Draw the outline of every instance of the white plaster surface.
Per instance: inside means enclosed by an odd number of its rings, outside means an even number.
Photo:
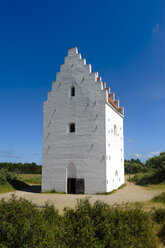
[[[107,102],[107,90],[103,88],[103,83],[97,81],[98,73],[91,72],[91,65],[86,65],[85,59],[82,59],[77,48],[68,49],[68,55],[65,59],[65,64],[61,65],[60,70],[56,75],[56,82],[52,82],[52,91],[48,93],[48,99],[44,103],[43,109],[44,113],[43,142],[43,159],[42,182],[42,191],[47,191],[53,189],[62,192],[67,192],[67,177],[73,175],[77,178],[85,180],[85,194],[90,194],[109,191],[116,188],[124,182],[124,173],[123,138],[123,116],[109,104]],[[119,136],[115,137],[113,133],[109,135],[107,132],[113,128],[115,122]],[[68,123],[75,123],[75,133],[68,133]],[[75,96],[70,97],[70,87],[75,86]],[[113,175],[117,169],[118,177]],[[107,156],[111,156],[111,160],[107,160]],[[110,117],[110,124],[107,122]],[[110,147],[107,146],[110,142]]]

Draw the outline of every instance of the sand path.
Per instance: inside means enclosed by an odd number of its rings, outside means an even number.
[[[1,193],[0,195],[0,199],[5,198],[6,200],[10,198],[12,194],[16,194],[14,195],[18,197],[22,197],[33,202],[35,204],[39,206],[44,206],[45,202],[49,202],[53,204],[61,213],[64,207],[73,207],[77,204],[77,199],[83,199],[87,197],[92,203],[96,201],[96,200],[100,200],[105,202],[111,205],[116,203],[120,204],[123,203],[141,201],[147,201],[154,197],[162,192],[165,192],[165,190],[150,190],[136,185],[130,182],[129,182],[126,177],[126,182],[127,186],[123,187],[123,188],[118,190],[114,193],[110,195],[82,195],[60,194],[55,194],[37,193],[37,190],[39,193],[39,186],[34,186],[30,189],[32,190],[24,191],[17,191],[6,193]]]

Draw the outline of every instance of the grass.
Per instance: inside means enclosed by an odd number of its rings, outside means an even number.
[[[114,190],[110,192],[100,193],[95,194],[97,195],[110,195],[114,193],[120,189],[126,186],[126,183],[125,183],[123,184],[119,187],[119,188]],[[50,190],[52,191],[44,191],[40,193],[48,193],[63,194],[67,194],[64,192],[59,192],[54,189]]]
[[[154,202],[150,201],[145,201],[147,202],[133,202],[127,203],[127,205],[133,208],[136,208],[136,205],[139,204],[140,204],[143,210],[147,212],[154,212],[152,211],[160,208],[161,208],[165,209],[165,204],[161,203]]]
[[[40,174],[18,174],[17,177],[18,179],[25,182],[25,183],[32,184],[41,185],[41,181],[42,175]]]
[[[161,193],[160,195],[156,196],[154,198],[153,197],[151,201],[154,202],[161,203],[165,203],[165,192]]]
[[[13,191],[17,190],[21,190],[29,187],[29,184],[36,185],[41,185],[41,174],[17,174],[16,179],[15,179],[10,182],[6,181],[3,185],[0,185],[0,193],[4,193]]]
[[[59,192],[54,189],[53,189],[49,191],[43,191],[40,193],[47,193],[45,194],[49,193],[60,194],[67,194],[64,192]]]
[[[147,212],[152,212],[156,210],[160,209],[160,208],[165,210],[165,192],[162,193],[157,196],[156,196],[149,201],[141,202],[133,202],[125,204],[133,208],[136,208],[137,204],[140,204],[143,210]]]
[[[13,191],[17,190],[15,189],[14,188],[10,183],[6,181],[3,185],[0,185],[0,193],[4,193]]]
[[[134,175],[135,176],[128,180],[131,181],[132,181],[138,185],[144,186],[155,185],[158,187],[157,185],[164,185],[165,183],[165,170],[158,170],[156,171],[151,171],[144,173],[138,173]]]
[[[11,182],[10,183],[7,181],[2,185],[0,185],[0,193],[4,193],[18,190],[21,190],[29,187],[29,185],[22,181],[18,180],[14,179],[16,180],[14,180]]]
[[[110,195],[116,192],[120,189],[126,186],[126,183],[122,184],[118,189],[113,190],[109,192],[100,193],[96,193],[96,195]]]
[[[148,186],[142,186],[145,187],[146,189],[153,190],[161,190],[165,189],[165,183],[160,183],[162,184],[155,184],[157,185],[152,184],[146,185]]]

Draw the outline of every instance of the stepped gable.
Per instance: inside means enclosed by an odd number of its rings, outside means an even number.
[[[65,63],[60,66],[60,71],[63,71],[63,66],[64,68],[65,64],[70,64],[70,70],[77,63],[84,66],[84,69],[90,73],[92,77],[94,77],[95,82],[100,83],[101,90],[103,90],[107,91],[108,96],[107,98],[107,102],[115,108],[120,114],[124,115],[124,108],[119,106],[119,100],[115,100],[115,93],[111,92],[113,93],[110,92],[110,87],[106,87],[106,83],[102,81],[101,76],[100,78],[98,72],[92,72],[91,65],[92,64],[86,64],[86,60],[83,58],[82,58],[80,53],[78,53],[78,49],[77,47],[73,47],[73,48],[68,49],[68,56],[65,57]],[[58,80],[59,74],[61,72],[57,72],[56,75],[56,81]],[[51,95],[50,91],[48,95],[48,96]],[[56,82],[52,82],[53,85]],[[82,81],[84,80],[83,78]]]

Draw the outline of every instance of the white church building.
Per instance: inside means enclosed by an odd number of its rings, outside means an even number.
[[[65,63],[61,65],[60,72],[56,73],[56,81],[52,83],[52,90],[48,94],[48,99],[44,103],[43,110],[44,114],[43,137],[43,157],[42,180],[42,191],[49,191],[55,189],[56,191],[76,194],[91,194],[109,192],[116,189],[124,183],[124,158],[123,135],[123,125],[124,109],[119,106],[119,100],[115,100],[115,94],[111,92],[109,87],[102,81],[97,72],[92,72],[91,65],[86,63],[86,61],[78,51],[77,46],[68,50],[68,56],[65,57]]]

